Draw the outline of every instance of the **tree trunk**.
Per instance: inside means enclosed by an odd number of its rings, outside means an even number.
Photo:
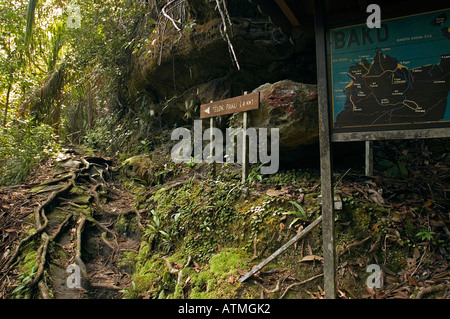
[[[12,79],[9,83],[6,98],[5,107],[4,116],[4,120],[3,124],[5,131],[6,129],[7,119],[7,115],[9,106],[9,102],[10,94],[12,87]]]
[[[88,129],[92,129],[93,127],[93,103],[92,90],[92,86],[89,80],[88,80],[86,84],[87,98],[86,113],[87,115]]]

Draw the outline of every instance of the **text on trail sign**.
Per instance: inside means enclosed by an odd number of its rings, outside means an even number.
[[[224,115],[229,114],[246,111],[257,109],[259,108],[259,91],[254,93],[248,94],[241,96],[201,105],[200,112],[200,119]]]

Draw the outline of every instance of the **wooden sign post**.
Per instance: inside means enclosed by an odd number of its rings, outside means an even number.
[[[246,136],[247,131],[248,117],[247,111],[243,111],[243,138],[242,142],[243,148],[243,156],[242,161],[243,159],[242,168],[242,183],[245,183],[247,179],[248,175],[248,167],[249,169],[248,160],[249,156],[248,155],[248,151],[247,134]]]
[[[212,117],[210,119],[210,141],[212,142],[214,135],[213,128],[214,130],[215,124],[215,119],[216,118]],[[213,162],[210,164],[212,165],[211,172],[211,177],[214,178],[216,177],[216,164],[217,163]],[[210,157],[213,158],[214,154],[213,148],[211,146],[210,151]]]
[[[249,169],[248,160],[249,158],[248,153],[247,134],[248,116],[248,112],[244,110],[243,115],[243,139],[242,143],[243,147],[243,153],[242,174],[242,181],[243,185],[246,181],[248,176],[248,167]],[[244,92],[244,96],[248,94],[248,92]]]
[[[246,133],[247,129],[248,116],[247,111],[251,110],[258,109],[260,104],[259,92],[248,94],[245,91],[244,95],[237,97],[214,102],[212,101],[208,104],[201,105],[200,110],[200,119],[210,118],[210,126],[211,130],[210,135],[211,142],[213,138],[214,118],[218,116],[240,112],[243,112],[243,138],[242,142],[243,148],[242,177],[242,183],[245,183],[248,173],[248,150],[247,137]],[[212,175],[215,176],[215,163],[212,163]],[[214,155],[211,147],[210,157]]]
[[[373,176],[373,141],[365,141],[365,175],[368,177]]]
[[[334,190],[332,176],[332,161],[329,118],[328,99],[328,87],[327,80],[325,35],[324,14],[324,7],[322,1],[315,1],[315,21],[317,72],[318,101],[319,113],[319,135],[320,145],[322,209],[322,229],[323,247],[324,269],[324,283],[325,299],[336,299],[336,260],[335,237],[335,229],[334,224],[335,220],[334,211]]]

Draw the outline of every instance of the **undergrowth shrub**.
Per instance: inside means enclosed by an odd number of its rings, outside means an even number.
[[[32,170],[42,161],[48,158],[52,153],[58,149],[58,145],[56,142],[56,135],[51,127],[45,124],[38,124],[33,120],[29,118],[23,119],[16,119],[7,123],[6,127],[0,131],[0,186],[16,185],[22,183],[29,175]]]
[[[140,154],[147,153],[153,148],[155,136],[154,132],[149,131],[149,126],[140,122],[139,118],[132,118],[120,119],[115,115],[109,115],[100,118],[92,129],[87,130],[81,142],[88,148],[104,152],[109,155],[123,155],[125,160],[125,158]]]

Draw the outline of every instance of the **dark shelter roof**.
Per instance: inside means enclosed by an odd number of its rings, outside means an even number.
[[[260,12],[268,16],[273,24],[278,25],[282,33],[291,38],[293,42],[299,38],[307,36],[313,36],[314,28],[314,2],[318,0],[249,0],[258,6]],[[349,19],[360,19],[365,20],[370,13],[366,13],[367,6],[372,3],[376,3],[381,7],[382,13],[382,19],[397,16],[401,16],[421,12],[419,11],[439,9],[450,6],[448,0],[443,1],[439,0],[416,0],[379,0],[375,1],[359,0],[323,0],[325,5],[325,14],[340,18],[344,20]]]

